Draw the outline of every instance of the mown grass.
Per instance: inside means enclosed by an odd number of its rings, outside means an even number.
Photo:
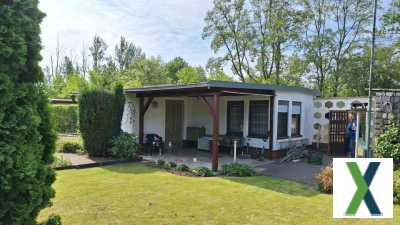
[[[140,225],[153,224],[219,224],[302,224],[307,225],[336,224],[400,224],[400,207],[396,206],[393,220],[344,220],[332,219],[332,197],[318,192],[301,184],[285,180],[262,176],[242,178],[212,177],[208,178],[186,177],[174,175],[139,163],[134,164],[123,164],[99,168],[59,171],[54,186],[56,193],[53,206],[43,211],[37,219],[41,221],[53,212],[60,215],[64,224],[78,225],[83,224],[87,225],[126,224],[136,224]]]

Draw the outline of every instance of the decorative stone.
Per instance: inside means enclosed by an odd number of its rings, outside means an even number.
[[[318,101],[315,101],[314,103],[314,107],[317,108],[321,108],[322,107],[322,103]]]
[[[314,123],[314,126],[313,124],[314,129],[318,130],[321,129],[321,125],[318,123]]]
[[[333,102],[329,101],[325,102],[325,108],[329,108],[328,109],[333,107]]]
[[[336,103],[336,107],[338,108],[342,108],[345,107],[345,102],[341,101],[339,101]]]
[[[322,115],[320,112],[315,112],[314,114],[314,118],[319,119],[323,116]]]

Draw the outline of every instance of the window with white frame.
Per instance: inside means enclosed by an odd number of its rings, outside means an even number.
[[[288,138],[288,125],[289,107],[289,102],[287,101],[278,101],[278,126],[277,135],[278,139],[283,139]]]
[[[292,102],[292,109],[291,132],[291,136],[293,137],[297,137],[301,136],[301,102]]]

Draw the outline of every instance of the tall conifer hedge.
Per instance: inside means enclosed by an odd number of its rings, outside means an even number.
[[[49,165],[53,160],[56,136],[53,130],[48,105],[48,100],[42,88],[43,74],[39,65],[41,45],[39,36],[40,32],[39,24],[44,16],[38,9],[38,1],[34,0],[1,1],[0,6],[0,224],[15,225],[25,225],[36,224],[35,220],[40,210],[48,206],[51,198],[55,195],[51,185],[55,179],[55,174]]]
[[[102,90],[92,90],[82,91],[79,102],[79,119],[80,129],[85,149],[86,149],[90,156],[107,156],[111,143],[112,138],[118,136],[121,131],[121,121],[124,107],[125,99],[122,86],[117,86],[114,93]]]

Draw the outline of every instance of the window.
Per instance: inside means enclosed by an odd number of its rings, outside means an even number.
[[[243,124],[244,110],[244,106],[242,101],[229,101],[227,107],[227,133],[228,135],[241,136],[243,135]]]
[[[289,102],[287,101],[279,101],[278,104],[278,132],[277,130],[278,139],[281,139],[288,138],[288,116]]]
[[[300,129],[301,131],[301,103],[299,102],[293,102],[292,105],[292,113],[291,130],[291,136],[293,137],[297,137],[301,136]]]
[[[269,110],[269,102],[267,101],[250,101],[249,110],[249,137],[266,138],[267,138],[268,134],[268,124],[269,114],[268,116]]]

